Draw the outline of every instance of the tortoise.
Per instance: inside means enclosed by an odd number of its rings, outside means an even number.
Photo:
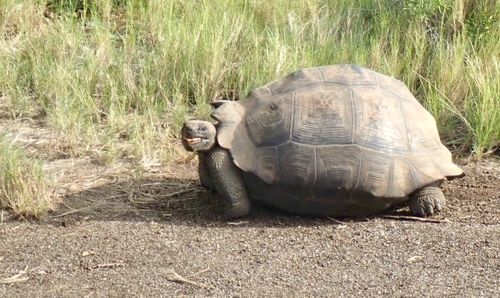
[[[374,215],[390,208],[408,204],[413,215],[430,216],[445,207],[445,198],[439,187],[444,180],[464,176],[463,171],[453,163],[450,151],[441,143],[434,118],[415,98],[401,81],[356,65],[332,65],[299,70],[254,90],[242,101],[213,101],[215,123],[197,120],[185,121],[181,133],[185,150],[198,152],[200,180],[202,185],[218,193],[225,203],[225,214],[230,217],[240,217],[249,213],[252,201],[263,203],[285,211],[303,215],[352,217]]]

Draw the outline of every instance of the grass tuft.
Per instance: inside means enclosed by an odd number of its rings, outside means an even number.
[[[5,135],[0,135],[0,209],[10,209],[15,216],[27,218],[39,218],[44,215],[54,207],[55,200],[51,193],[50,185],[42,170],[42,165],[40,161],[30,159],[25,156],[22,150],[11,140]]]

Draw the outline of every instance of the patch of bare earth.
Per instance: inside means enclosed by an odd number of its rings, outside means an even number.
[[[228,221],[219,216],[221,207],[216,198],[197,185],[194,161],[173,163],[170,167],[151,166],[139,176],[135,166],[125,163],[105,166],[88,157],[71,158],[50,148],[62,149],[36,133],[51,131],[42,127],[37,130],[17,131],[20,141],[27,140],[27,150],[48,160],[47,171],[53,175],[59,187],[57,193],[65,198],[61,208],[42,221],[13,221],[5,211],[0,218],[0,297],[19,297],[232,296],[408,296],[415,297],[428,296],[495,297],[500,288],[500,167],[497,160],[465,165],[466,177],[448,182],[443,186],[449,205],[445,211],[432,218],[435,222],[422,222],[405,219],[406,210],[370,218],[351,219],[310,218],[290,215],[259,207],[249,216],[238,221]],[[15,125],[9,128],[16,134]]]

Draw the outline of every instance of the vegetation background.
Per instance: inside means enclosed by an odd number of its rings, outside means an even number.
[[[11,119],[28,118],[60,132],[60,142],[68,148],[71,156],[88,155],[103,163],[110,164],[123,159],[134,161],[139,166],[154,163],[167,164],[180,155],[177,139],[180,125],[189,116],[207,118],[210,112],[209,102],[218,99],[241,99],[252,89],[300,68],[341,63],[355,63],[395,77],[405,82],[416,97],[436,118],[443,142],[456,154],[483,157],[496,152],[500,141],[500,1],[494,0],[257,0],[151,0],[147,1],[119,0],[0,0],[0,106],[2,117]],[[51,195],[50,178],[44,175],[40,161],[25,153],[15,142],[15,136],[3,134],[0,138],[0,208],[11,209],[20,216],[40,216],[55,206],[55,198]]]

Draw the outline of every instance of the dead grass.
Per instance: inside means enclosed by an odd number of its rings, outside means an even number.
[[[82,192],[70,194],[67,197],[59,211],[54,217],[62,217],[72,214],[77,214],[86,216],[114,218],[124,216],[138,216],[156,213],[164,218],[172,215],[168,213],[161,213],[162,211],[166,212],[173,205],[193,203],[192,210],[198,209],[199,193],[203,190],[196,183],[176,182],[165,182],[165,180],[141,180],[135,181],[127,181],[112,183],[96,189],[88,189]],[[184,212],[188,209],[182,209]]]
[[[158,166],[142,171],[133,163],[116,163],[111,166],[97,164],[89,158],[54,161],[46,171],[61,174],[57,177],[59,194],[64,200],[53,216],[57,218],[75,214],[80,216],[98,218],[142,217],[154,215],[162,217],[171,216],[171,212],[181,212],[194,211],[209,208],[206,194],[197,181],[195,167],[196,159],[185,164],[184,162],[162,167]],[[70,170],[77,168],[77,172]]]

